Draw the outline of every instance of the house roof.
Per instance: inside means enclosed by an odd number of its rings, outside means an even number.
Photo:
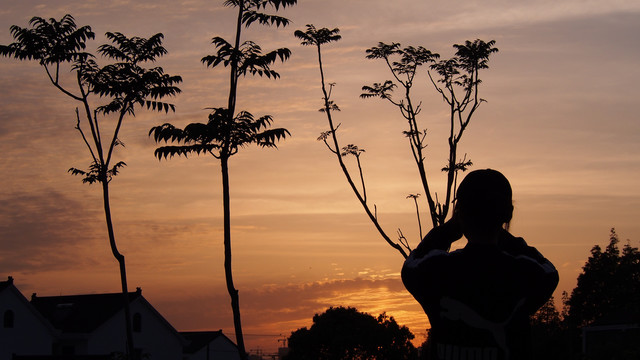
[[[106,294],[72,295],[68,296],[63,296],[41,297],[34,294],[31,300],[31,304],[57,329],[63,332],[72,333],[88,333],[93,331],[124,308],[123,293],[108,293]],[[129,303],[142,296],[141,295],[141,290],[128,293]]]
[[[30,312],[49,330],[51,334],[56,334],[58,330],[54,329],[48,320],[38,311],[34,308],[18,289],[15,286],[13,277],[9,276],[7,281],[0,281],[0,292],[8,291],[13,293],[19,301],[23,304],[25,309]]]
[[[216,339],[220,337],[224,338],[228,341],[235,346],[235,344],[222,333],[222,329],[217,331],[205,331],[183,332],[179,333],[187,340],[187,344],[184,348],[185,353],[193,354],[206,346]]]
[[[620,308],[613,312],[607,314],[597,319],[589,325],[589,327],[604,326],[616,325],[627,324],[640,324],[640,314],[637,310],[635,311],[628,309]]]
[[[12,285],[13,285],[13,278],[10,276],[9,276],[7,281],[0,281],[0,291],[2,291]]]

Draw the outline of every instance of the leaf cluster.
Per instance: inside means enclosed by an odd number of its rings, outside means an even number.
[[[221,64],[226,67],[231,66],[235,79],[248,74],[277,79],[280,75],[270,67],[279,59],[282,63],[290,57],[291,51],[285,47],[264,53],[259,45],[251,41],[246,41],[241,44],[237,43],[233,45],[223,38],[217,36],[212,39],[212,43],[215,47],[217,53],[203,57],[201,61],[208,67],[215,67]],[[276,15],[261,12],[269,7],[277,10],[295,5],[298,0],[226,0],[224,6],[241,7],[240,23],[248,27],[255,22],[264,25],[286,26],[290,23],[289,19]]]
[[[19,60],[36,60],[42,65],[48,65],[76,61],[84,61],[94,56],[85,51],[87,39],[94,39],[95,35],[90,26],[77,27],[74,17],[68,14],[59,21],[53,18],[47,20],[40,17],[33,17],[29,22],[32,28],[24,28],[14,25],[10,27],[10,32],[16,41],[8,45],[0,45],[0,56],[13,57]]]
[[[332,100],[328,100],[326,103],[325,107],[318,109],[319,112],[323,112],[323,113],[327,112],[327,109],[329,109],[329,111],[341,111],[338,105]]]
[[[438,59],[440,55],[432,52],[421,46],[416,47],[410,46],[400,49],[400,44],[396,43],[388,44],[381,42],[377,46],[366,50],[367,55],[366,56],[367,59],[383,59],[388,62],[391,62],[391,70],[397,75],[401,74],[410,76],[415,73],[417,68],[427,63],[431,63]],[[396,56],[400,59],[393,61],[389,59]]]
[[[245,111],[238,113],[233,119],[229,115],[229,111],[225,108],[213,108],[207,123],[192,123],[181,129],[167,123],[152,128],[149,133],[157,143],[162,142],[175,142],[182,145],[158,147],[155,152],[155,156],[159,159],[176,156],[187,156],[193,153],[198,155],[202,153],[209,153],[217,158],[224,156],[228,157],[237,153],[239,147],[243,147],[253,143],[261,147],[276,147],[278,141],[290,135],[289,131],[283,128],[268,129],[272,122],[272,118],[269,114],[256,119],[251,113]]]
[[[499,51],[498,49],[494,47],[496,40],[491,40],[487,42],[477,39],[473,41],[466,40],[464,45],[456,44],[452,46],[456,49],[456,56],[459,60],[461,68],[468,72],[473,72],[479,69],[487,69],[489,57],[490,55]]]
[[[246,8],[250,9],[254,8],[258,10],[267,8],[267,6],[273,7],[276,11],[280,9],[280,7],[285,8],[288,6],[292,6],[297,4],[297,0],[244,0],[243,2]],[[227,0],[224,4],[233,3],[235,7],[239,2],[239,0]]]
[[[472,41],[467,40],[464,44],[453,44],[456,52],[452,58],[440,60],[440,55],[420,46],[416,47],[410,46],[403,48],[397,43],[388,44],[381,42],[376,46],[366,50],[368,59],[382,59],[386,62],[396,81],[406,88],[410,87],[419,67],[426,64],[431,64],[429,68],[439,75],[437,82],[444,84],[445,88],[453,91],[454,85],[463,87],[466,92],[470,93],[475,85],[480,83],[477,74],[478,70],[488,68],[489,55],[498,52],[494,40],[486,42],[479,39]],[[390,100],[395,84],[392,80],[386,80],[383,84],[375,83],[371,86],[364,86],[361,98],[378,97]],[[444,97],[444,92],[439,90]]]
[[[237,51],[232,44],[220,37],[214,37],[211,42],[217,50],[215,54],[203,57],[201,61],[208,67],[215,67],[221,64],[227,67],[236,62],[237,66],[236,71],[236,77],[244,76],[248,73],[255,75],[277,78],[280,76],[277,72],[271,69],[271,65],[279,59],[282,62],[286,61],[291,55],[291,51],[287,48],[280,48],[263,54],[260,46],[252,41],[245,41]]]
[[[14,57],[20,60],[38,60],[43,66],[56,65],[55,79],[50,75],[52,82],[64,92],[77,100],[85,101],[87,95],[92,93],[101,97],[112,98],[109,103],[98,108],[102,113],[119,112],[134,114],[133,107],[136,104],[159,111],[175,110],[174,105],[158,101],[163,97],[177,95],[181,91],[176,85],[182,81],[181,77],[166,75],[161,67],[146,69],[140,63],[155,62],[157,58],[166,54],[167,50],[162,46],[163,34],[159,33],[147,39],[139,37],[128,37],[118,32],[107,32],[106,36],[112,43],[99,46],[98,53],[117,62],[101,67],[94,61],[94,55],[83,51],[86,47],[86,40],[96,38],[89,26],[78,27],[73,16],[67,14],[59,21],[52,18],[48,20],[38,17],[32,18],[30,22],[31,28],[22,28],[15,25],[10,27],[15,43],[0,46],[0,55]],[[77,72],[82,84],[87,89],[81,89],[82,95],[75,95],[58,85],[58,65],[71,61],[73,70]]]
[[[180,76],[171,76],[165,73],[161,67],[145,68],[144,63],[153,62],[168,51],[162,45],[163,35],[159,33],[148,38],[136,37],[129,37],[117,32],[107,32],[106,36],[112,43],[98,46],[98,54],[115,62],[102,67],[97,65],[94,55],[84,51],[87,39],[94,39],[95,35],[89,26],[78,27],[72,15],[65,15],[60,21],[35,17],[29,22],[31,28],[23,28],[13,25],[11,30],[15,43],[0,46],[0,54],[22,60],[36,60],[43,66],[52,84],[66,95],[81,103],[86,115],[84,126],[89,128],[86,135],[81,125],[80,116],[76,109],[77,121],[76,128],[79,132],[92,158],[92,163],[86,171],[73,168],[69,170],[72,174],[83,176],[83,182],[91,184],[97,182],[109,182],[125,164],[121,161],[110,167],[112,154],[115,147],[123,143],[117,137],[125,114],[135,115],[134,108],[137,104],[158,111],[175,110],[175,105],[160,101],[165,97],[177,95],[181,91],[177,86],[182,80]],[[98,117],[98,114],[119,113],[110,141],[103,143]],[[61,63],[71,63],[71,68],[77,78],[77,89],[75,93],[60,84],[60,67]],[[106,104],[92,109],[89,103],[90,94],[109,100]]]
[[[349,145],[343,147],[342,149],[341,156],[342,156],[352,155],[358,157],[366,150],[358,147],[357,145],[353,144],[347,144]]]
[[[337,28],[331,29],[325,28],[317,29],[313,24],[306,24],[306,31],[296,30],[293,35],[301,40],[301,44],[307,46],[314,45],[319,47],[320,45],[329,43],[337,41],[341,39],[341,35],[339,35],[340,30]]]
[[[444,84],[446,88],[451,89],[453,85],[462,86],[466,92],[471,92],[474,86],[480,83],[477,74],[479,70],[488,68],[488,63],[490,55],[499,51],[495,46],[495,40],[491,40],[487,42],[479,39],[472,41],[467,40],[464,44],[454,44],[453,46],[456,50],[455,56],[449,59],[442,60],[432,65],[431,69],[435,71],[440,77],[437,82]]]
[[[282,7],[283,8],[297,4],[297,0],[226,0],[223,5],[227,6],[236,7],[243,6],[243,15],[241,21],[246,27],[250,26],[253,22],[257,21],[261,24],[266,25],[271,25],[275,24],[278,26],[282,25],[285,26],[289,24],[289,20],[275,15],[270,15],[260,12],[261,9],[266,10],[269,6],[277,11]]]
[[[463,171],[463,172],[467,171],[469,167],[473,165],[472,161],[470,160],[463,159],[463,160],[456,163],[453,168],[453,171]],[[450,166],[446,166],[441,169],[441,171],[446,172],[448,172],[452,170]]]
[[[425,64],[433,63],[441,56],[421,46],[416,47],[410,46],[401,49],[399,43],[395,43],[387,44],[380,41],[377,46],[371,48],[366,50],[366,59],[380,59],[384,60],[391,72],[396,82],[400,84],[407,90],[411,88],[414,78],[419,67]],[[375,83],[371,86],[363,86],[362,91],[361,98],[379,97],[391,101],[391,94],[397,85],[391,80],[387,80],[383,83]],[[393,103],[399,106],[403,103]]]
[[[88,172],[83,170],[75,168],[71,168],[67,171],[73,175],[82,176],[82,182],[85,183],[91,184],[99,182],[110,182],[114,176],[118,175],[119,172],[122,167],[126,166],[126,163],[122,161],[119,162],[109,169],[105,166],[95,161],[90,164]]]
[[[362,88],[363,93],[359,96],[362,98],[367,99],[365,98],[379,97],[382,99],[390,99],[393,91],[397,86],[392,80],[387,80],[383,83],[374,83],[370,86],[365,85]]]
[[[149,38],[134,37],[129,38],[120,33],[113,33],[107,32],[107,37],[114,43],[101,45],[98,49],[99,53],[105,57],[119,61],[90,73],[85,72],[84,80],[91,86],[92,91],[102,97],[109,97],[113,99],[110,103],[99,108],[103,113],[118,112],[126,112],[134,115],[134,105],[145,106],[149,109],[168,112],[170,110],[175,111],[175,106],[158,100],[168,96],[174,96],[182,91],[175,85],[182,81],[181,76],[171,76],[165,73],[161,67],[145,68],[139,64],[146,62],[155,62],[157,58],[168,52],[162,45],[163,34],[159,33]]]

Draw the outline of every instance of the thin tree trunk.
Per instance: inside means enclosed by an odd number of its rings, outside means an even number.
[[[238,77],[237,71],[238,65],[238,57],[236,51],[239,51],[242,25],[242,16],[245,9],[244,0],[238,1],[238,15],[237,19],[234,52],[231,56],[230,84],[228,102],[228,114],[227,125],[225,137],[225,147],[220,156],[222,173],[224,224],[224,249],[225,257],[224,264],[227,289],[231,299],[231,304],[237,345],[242,359],[248,359],[243,336],[241,321],[238,290],[235,287],[233,282],[232,265],[231,238],[230,211],[230,192],[228,163],[229,157],[229,139],[235,112]]]
[[[242,25],[242,16],[245,9],[244,5],[244,1],[239,1],[238,8],[239,6],[236,27],[236,32],[234,46],[234,52],[231,56],[230,63],[231,67],[230,76],[230,83],[228,103],[228,108],[230,120],[234,118],[235,109],[236,103],[236,99],[238,79],[238,58],[237,51],[239,51]]]
[[[127,345],[126,343],[127,359],[134,360],[135,355],[131,320],[130,305],[128,291],[125,262],[125,257],[118,250],[116,244],[110,209],[109,192],[108,185],[109,183],[107,179],[103,179],[102,183],[104,207],[107,227],[108,231],[110,244],[112,252],[119,264],[121,283],[124,305],[124,310]]]
[[[222,173],[223,196],[224,240],[224,252],[225,256],[224,261],[225,274],[227,289],[230,296],[237,344],[242,359],[247,359],[247,355],[244,342],[241,321],[239,301],[238,290],[235,289],[233,281],[232,268],[231,235],[230,212],[230,191],[228,161],[229,159],[226,154],[220,157]]]

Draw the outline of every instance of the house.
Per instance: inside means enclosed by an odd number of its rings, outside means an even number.
[[[582,328],[582,353],[592,358],[639,358],[640,354],[640,344],[637,339],[640,339],[640,314],[636,311],[621,308],[614,312],[601,317],[588,326]]]
[[[14,285],[12,277],[8,277],[8,280],[0,282],[0,316],[2,316],[2,327],[0,327],[0,360],[11,360],[13,354],[30,355],[47,355],[51,353],[52,347],[58,333],[43,316],[31,306],[29,302]]]
[[[131,315],[134,347],[138,358],[157,360],[211,360],[215,359],[230,360],[240,359],[238,347],[220,331],[188,332],[178,333],[175,329],[143,296],[140,287],[134,292],[129,292],[126,297],[121,293],[114,293],[43,297],[33,293],[31,301],[27,300],[13,284],[13,278],[9,276],[8,281],[0,282],[0,314],[3,318],[3,325],[0,329],[0,360],[104,360],[116,358],[126,352],[126,339],[124,309],[124,299],[128,299]]]
[[[50,351],[50,355],[106,355],[126,352],[126,338],[123,293],[117,293],[41,297],[34,294],[30,304],[59,332],[58,337]],[[134,346],[137,356],[147,356],[155,360],[169,360],[181,359],[184,340],[174,328],[149,303],[142,295],[139,287],[136,292],[127,293],[131,314]]]
[[[239,360],[240,358],[237,346],[219,330],[219,331],[185,332],[179,332],[188,343],[184,350],[185,359],[192,360]]]

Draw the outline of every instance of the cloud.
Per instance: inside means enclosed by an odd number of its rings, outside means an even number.
[[[443,1],[437,2],[427,2],[417,5],[411,1],[394,2],[392,9],[387,9],[385,18],[377,20],[388,26],[380,26],[373,30],[389,30],[396,35],[420,32],[425,33],[438,33],[464,30],[465,32],[508,27],[520,27],[524,25],[534,25],[549,22],[604,16],[623,13],[640,13],[640,6],[637,1],[621,0],[606,2],[595,0],[571,0],[558,2],[552,0],[518,1],[490,0],[481,2],[458,2],[454,5],[450,2]],[[380,3],[368,7],[372,13],[377,13],[386,6]],[[394,23],[400,26],[392,27],[388,23]],[[368,17],[360,17],[364,22]]]
[[[42,190],[38,192],[24,193],[0,194],[2,205],[0,212],[0,272],[6,273],[23,272],[27,273],[45,271],[77,268],[97,261],[92,255],[90,248],[103,239],[100,235],[103,229],[95,218],[100,215],[96,210],[86,206],[81,202],[72,199],[68,196],[55,190]]]

